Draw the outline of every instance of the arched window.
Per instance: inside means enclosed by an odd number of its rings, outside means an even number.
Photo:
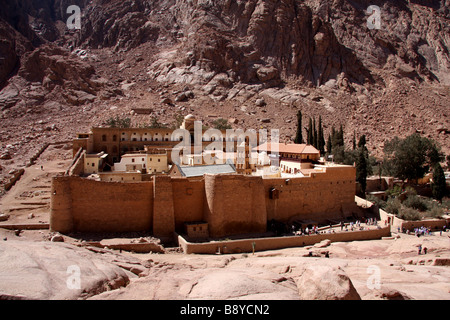
[[[107,140],[106,135],[102,135],[102,141],[106,141]]]

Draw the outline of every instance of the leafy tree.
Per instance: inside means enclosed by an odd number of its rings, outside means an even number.
[[[217,119],[212,123],[215,129],[221,130],[232,129],[231,125],[230,125],[226,119],[220,118],[218,119]]]
[[[429,171],[429,167],[442,160],[443,157],[438,147],[433,141],[414,133],[404,139],[400,139],[396,137],[386,143],[384,148],[385,158],[383,162],[385,169],[390,170],[389,175],[390,174],[403,180],[407,179],[414,180],[421,178]]]
[[[434,198],[440,202],[441,202],[443,197],[445,196],[447,192],[447,188],[445,176],[444,172],[440,164],[438,163],[434,165],[433,174],[433,178],[432,176],[433,181],[431,186],[432,188],[432,192],[433,198]]]
[[[150,125],[148,125],[148,128],[165,128],[165,125],[161,124],[156,117],[152,117]]]
[[[297,144],[301,144],[303,143],[302,128],[302,114],[300,109],[297,113],[297,127],[296,136],[294,142]]]
[[[117,115],[116,117],[112,117],[106,120],[105,124],[112,128],[129,128],[131,125],[131,119],[129,118],[121,118]]]

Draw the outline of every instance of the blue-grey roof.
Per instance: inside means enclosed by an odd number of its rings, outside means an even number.
[[[236,171],[234,165],[229,163],[225,163],[227,164],[208,165],[192,166],[184,166],[182,167],[178,166],[179,169],[182,176],[189,177],[193,177],[202,176],[205,174],[224,174],[235,173]]]

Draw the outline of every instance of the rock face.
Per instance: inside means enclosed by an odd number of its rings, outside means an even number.
[[[196,1],[186,0],[92,0],[0,1],[3,5],[0,14],[0,85],[0,115],[9,118],[28,113],[55,111],[46,107],[56,102],[62,110],[67,106],[86,106],[93,122],[89,126],[103,125],[109,115],[101,112],[111,100],[118,107],[112,116],[122,113],[120,102],[126,107],[140,104],[153,106],[154,116],[169,124],[177,112],[188,112],[200,117],[215,113],[224,119],[235,118],[244,127],[261,127],[261,119],[270,119],[270,127],[280,129],[280,140],[289,142],[295,133],[295,114],[300,108],[305,117],[321,115],[327,136],[333,127],[344,125],[346,142],[350,142],[353,134],[366,134],[371,151],[381,151],[374,156],[380,157],[385,140],[396,135],[401,137],[417,132],[440,143],[448,153],[449,123],[447,108],[450,61],[449,0],[431,1],[365,1],[352,2],[341,0],[247,0]],[[68,5],[77,5],[82,9],[81,30],[68,30],[65,23],[70,15],[66,12]],[[377,5],[381,11],[381,29],[371,29],[367,26],[369,5]],[[267,104],[255,110],[246,105],[250,99],[253,105],[262,96]],[[193,97],[181,94],[187,90],[193,92]],[[148,121],[133,115],[133,120]],[[249,111],[238,111],[247,106]],[[57,53],[55,48],[66,51]]]
[[[0,106],[3,110],[11,107],[21,100],[25,102],[29,105],[38,105],[51,96],[57,96],[59,101],[62,96],[64,102],[71,105],[79,105],[94,101],[98,95],[106,93],[110,96],[116,96],[115,86],[103,78],[98,76],[93,66],[87,62],[80,59],[63,48],[50,44],[41,46],[33,51],[26,54],[22,59],[22,63],[17,76],[11,79],[9,84],[0,94]]]
[[[75,299],[92,295],[106,290],[115,289],[126,285],[133,276],[121,268],[108,262],[100,256],[81,248],[62,243],[52,242],[38,242],[10,240],[2,242],[0,249],[1,258],[0,265],[2,272],[0,286],[0,293],[10,298],[20,298],[45,300],[62,299]]]

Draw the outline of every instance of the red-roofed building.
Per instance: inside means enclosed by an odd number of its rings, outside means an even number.
[[[253,150],[260,152],[265,152],[271,160],[272,165],[278,164],[282,173],[289,173],[296,174],[301,173],[305,175],[305,172],[310,171],[313,167],[313,163],[319,161],[321,152],[311,145],[303,144],[270,143],[266,142],[255,148]]]

